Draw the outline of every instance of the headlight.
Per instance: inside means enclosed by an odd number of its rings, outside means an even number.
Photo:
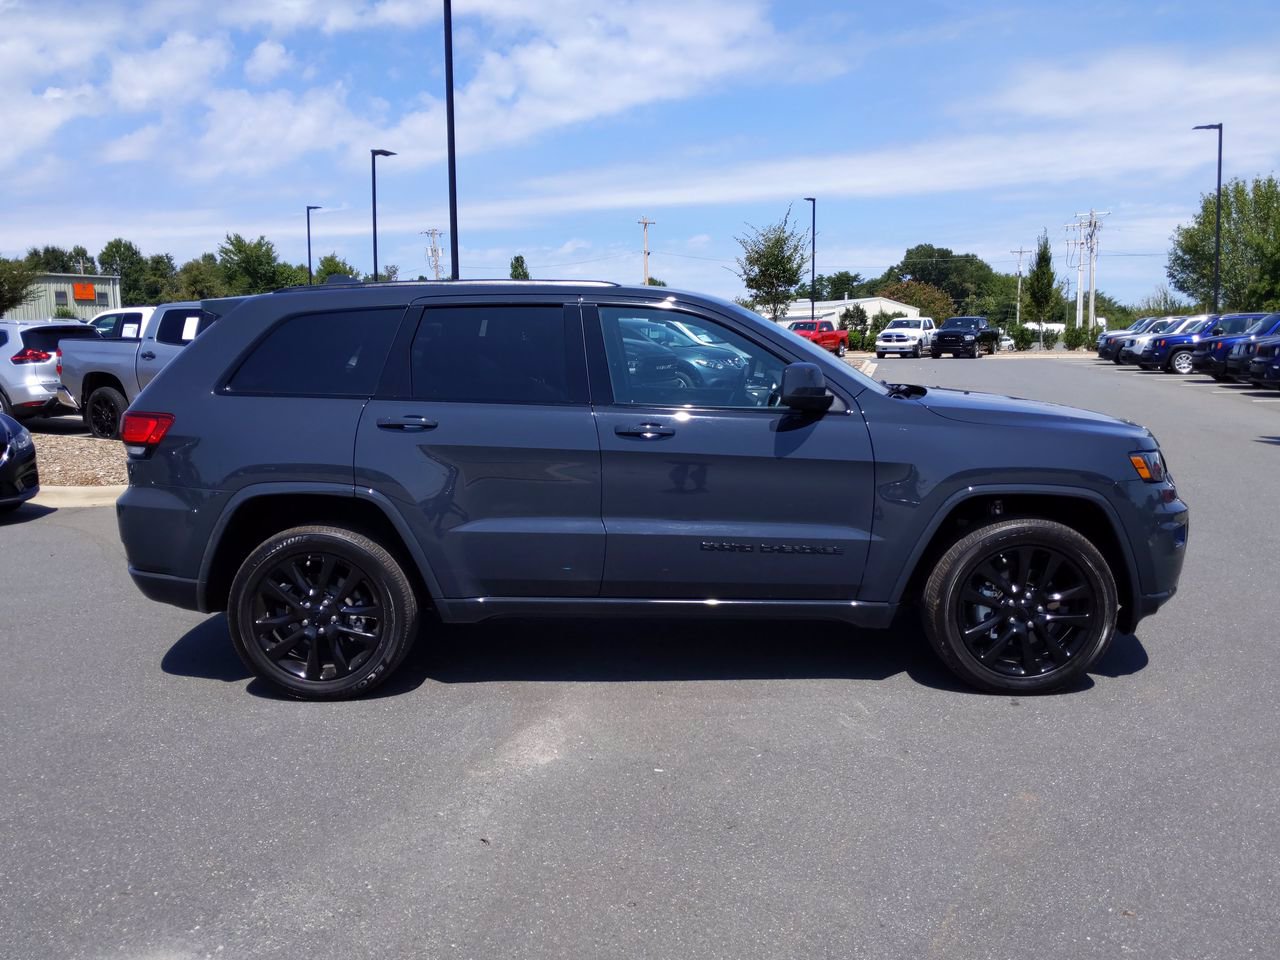
[[[24,453],[33,448],[34,444],[30,432],[25,428],[20,427],[17,433],[12,435],[10,445],[12,450],[16,453]]]
[[[966,334],[964,338],[966,342],[967,341],[972,341],[976,339],[975,335],[970,334]]]
[[[1141,451],[1130,454],[1129,458],[1132,466],[1143,481],[1151,483],[1158,483],[1166,480],[1166,468],[1162,455],[1159,451]]]
[[[692,364],[702,367],[717,370],[725,369],[726,364],[719,360],[700,358],[693,358]]]

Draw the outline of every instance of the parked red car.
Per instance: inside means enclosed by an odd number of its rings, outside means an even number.
[[[800,320],[791,322],[788,326],[789,330],[823,348],[831,351],[838,356],[844,356],[847,349],[848,335],[847,331],[838,329],[830,320]]]

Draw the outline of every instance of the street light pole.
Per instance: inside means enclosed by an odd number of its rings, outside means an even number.
[[[311,211],[323,208],[317,205],[306,205],[306,212],[307,245],[308,257],[308,284],[313,284],[312,257],[311,234]]]
[[[378,262],[377,202],[376,189],[376,160],[378,156],[387,157],[397,155],[393,152],[383,149],[371,149],[372,222],[373,244],[373,278],[376,283],[379,271]]]
[[[451,8],[451,0],[443,0],[443,11],[445,59],[447,149],[449,192],[450,226],[451,279],[459,280],[459,251],[457,214],[455,137]]]
[[[804,200],[811,203],[811,281],[810,290],[811,312],[811,321],[815,320],[816,268],[816,197],[805,197]]]
[[[1220,254],[1221,194],[1223,133],[1223,123],[1197,125],[1194,129],[1213,129],[1217,131],[1218,139],[1217,172],[1217,182],[1215,206],[1215,247],[1213,313],[1218,313],[1220,300]]]

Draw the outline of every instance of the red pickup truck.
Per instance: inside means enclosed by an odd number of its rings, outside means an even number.
[[[813,342],[824,349],[830,350],[840,356],[844,356],[847,349],[848,335],[847,331],[837,329],[832,321],[824,320],[811,321],[798,320],[790,323],[787,328],[802,337]]]

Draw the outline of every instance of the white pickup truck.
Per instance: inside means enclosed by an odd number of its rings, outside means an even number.
[[[150,307],[126,308],[97,316],[93,322],[102,339],[64,341],[59,354],[58,372],[61,380],[59,401],[81,412],[87,429],[96,437],[112,440],[117,437],[122,415],[134,398],[179,351],[215,319],[199,302],[182,302]]]

